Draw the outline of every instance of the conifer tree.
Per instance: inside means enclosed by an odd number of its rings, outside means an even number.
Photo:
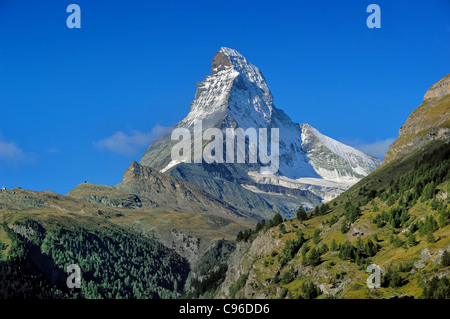
[[[417,244],[415,236],[411,231],[407,239],[407,246],[410,247],[415,246]]]
[[[321,262],[321,258],[319,250],[315,247],[313,248],[312,248],[309,254],[308,261],[308,263],[312,266],[316,266],[320,264]]]
[[[364,244],[361,238],[362,237],[358,237],[357,241],[356,242],[356,248],[359,254],[360,253],[364,251]]]
[[[439,224],[441,228],[445,227],[450,224],[450,207],[447,211],[444,206],[443,210],[442,208],[439,215]]]
[[[320,253],[321,255],[326,254],[329,250],[328,246],[324,243],[321,247],[320,249]]]
[[[314,244],[316,244],[317,245],[320,241],[320,235],[321,231],[319,229],[315,229],[315,230],[313,234],[313,240]]]
[[[432,199],[434,197],[435,189],[435,185],[434,181],[432,181],[426,185],[425,186],[423,189],[422,194],[422,201],[424,201]]]
[[[335,239],[333,239],[331,245],[331,249],[332,251],[336,251],[338,250],[338,246]]]
[[[427,242],[430,243],[435,243],[436,241],[436,240],[432,232],[430,232],[429,234],[428,232],[427,238]]]
[[[297,218],[299,221],[303,221],[308,219],[308,217],[306,213],[305,208],[303,206],[299,206],[299,207],[297,211]]]
[[[446,267],[450,266],[450,253],[446,250],[445,249],[442,255],[441,265],[444,267]]]
[[[272,224],[274,224],[271,226],[277,226],[283,222],[283,220],[282,216],[279,213],[275,214],[275,215],[272,220]]]

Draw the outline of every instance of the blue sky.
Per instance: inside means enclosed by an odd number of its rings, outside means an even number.
[[[134,159],[138,161],[152,139],[186,115],[195,93],[195,84],[209,74],[212,57],[222,45],[237,49],[262,71],[274,96],[274,105],[284,110],[295,122],[311,124],[324,134],[381,157],[384,149],[397,137],[399,128],[414,109],[420,104],[427,89],[450,71],[450,0],[416,1],[412,0],[276,1],[106,1],[56,0],[34,1],[0,0],[0,186],[12,187],[16,185],[33,190],[51,190],[64,194],[83,181],[113,185],[119,183],[125,170]],[[73,2],[81,7],[81,29],[68,29],[66,7]],[[372,2],[381,7],[381,29],[368,29],[366,8]]]

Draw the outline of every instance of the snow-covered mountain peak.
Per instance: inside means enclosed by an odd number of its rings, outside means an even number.
[[[206,77],[204,81],[197,83],[197,90],[194,100],[191,105],[191,111],[183,121],[183,126],[191,127],[194,121],[199,120],[203,121],[204,127],[213,126],[220,126],[222,121],[231,121],[236,123],[236,126],[244,128],[255,127],[267,127],[272,120],[273,104],[273,98],[264,77],[259,69],[248,61],[244,56],[237,51],[233,49],[222,47],[215,55],[211,63],[211,75]]]
[[[217,52],[227,56],[234,70],[238,72],[242,75],[245,79],[254,84],[258,87],[263,91],[263,95],[271,98],[270,103],[272,103],[273,99],[264,77],[261,72],[256,66],[252,64],[241,54],[236,50],[227,47],[223,47]]]
[[[154,142],[144,154],[140,163],[167,174],[178,174],[202,187],[207,191],[212,191],[211,179],[220,184],[213,194],[241,203],[246,203],[250,192],[257,194],[266,194],[265,200],[273,204],[289,201],[295,198],[288,194],[293,190],[281,190],[274,198],[273,191],[279,188],[308,190],[323,200],[331,199],[372,171],[380,164],[379,160],[324,135],[308,124],[301,125],[295,122],[283,111],[274,106],[272,95],[261,71],[236,50],[223,47],[214,56],[211,63],[211,73],[202,81],[197,83],[197,90],[189,112],[185,118],[173,128],[187,128],[193,131],[196,121],[201,121],[203,131],[209,128],[220,128],[224,133],[227,128],[257,129],[266,129],[270,140],[272,135],[272,129],[278,129],[277,154],[277,172],[268,174],[263,163],[251,163],[248,158],[237,166],[232,163],[216,164],[212,167],[206,164],[190,166],[171,159],[171,150],[174,143],[169,134]],[[201,135],[195,134],[190,146],[196,147],[197,142],[205,144]],[[317,204],[314,199],[307,199],[309,207]],[[306,199],[298,198],[297,205]],[[272,155],[272,142],[269,151]],[[228,182],[222,185],[223,179]],[[245,153],[249,153],[246,145]]]
[[[225,54],[230,57],[237,57],[246,59],[245,58],[245,57],[236,50],[231,48],[225,47],[221,47],[219,51]]]

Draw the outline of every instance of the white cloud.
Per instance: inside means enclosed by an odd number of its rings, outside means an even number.
[[[9,163],[16,163],[25,159],[25,154],[22,149],[17,146],[14,142],[8,142],[4,140],[2,135],[0,133],[0,161],[3,161]]]
[[[344,143],[350,145],[363,152],[381,159],[384,159],[384,156],[389,149],[389,147],[395,140],[395,138],[388,138],[384,140],[378,140],[372,143],[367,143],[360,140],[348,140],[342,143]]]
[[[150,132],[146,133],[141,132],[136,130],[133,130],[128,134],[121,131],[116,132],[111,136],[99,141],[94,142],[94,146],[100,149],[106,149],[112,152],[124,155],[134,155],[144,147],[148,147],[151,142],[165,134],[170,128],[159,125],[156,125]]]

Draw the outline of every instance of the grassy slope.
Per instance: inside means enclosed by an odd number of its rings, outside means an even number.
[[[269,293],[268,298],[279,298],[281,288],[288,288],[288,297],[298,297],[301,293],[301,285],[305,282],[312,281],[318,284],[334,284],[335,286],[341,282],[346,283],[338,298],[386,298],[405,295],[419,297],[422,292],[422,282],[432,274],[440,271],[449,272],[450,270],[441,268],[430,260],[426,261],[426,267],[413,274],[409,273],[400,273],[406,282],[403,286],[396,288],[369,289],[366,284],[368,274],[355,263],[339,259],[337,252],[328,252],[322,256],[322,263],[314,268],[310,266],[303,266],[300,250],[287,265],[281,268],[277,256],[282,254],[282,248],[272,254],[255,260],[251,272],[257,276],[258,282],[271,284],[263,284],[255,289],[262,289]],[[414,169],[415,162],[419,160],[423,154],[417,152],[401,162],[394,162],[380,168],[329,204],[332,209],[331,213],[324,216],[318,216],[301,223],[297,219],[284,222],[286,233],[282,232],[278,227],[274,229],[276,237],[281,237],[284,242],[295,239],[297,230],[301,229],[307,238],[312,238],[315,229],[321,229],[321,240],[316,247],[320,247],[324,242],[330,249],[333,238],[339,245],[347,239],[354,244],[358,237],[350,235],[352,231],[343,235],[340,230],[341,221],[346,217],[342,216],[345,202],[349,201],[353,203],[364,202],[365,196],[359,194],[360,187],[364,187],[368,189],[387,189],[391,180],[397,178]],[[383,210],[387,211],[397,203],[390,206],[376,198],[376,202],[381,211],[373,212],[373,206],[369,203],[361,207],[363,215],[351,226],[351,230],[355,226],[364,230],[363,240],[364,244],[369,237],[373,242],[376,234],[381,249],[370,261],[385,269],[385,266],[412,263],[420,259],[420,253],[424,248],[428,248],[432,255],[437,253],[439,249],[450,247],[450,225],[440,229],[433,233],[438,242],[431,244],[427,242],[426,236],[421,236],[416,232],[417,245],[409,248],[396,248],[388,242],[392,232],[391,227],[377,228],[372,219]],[[430,206],[430,201],[424,202],[419,201],[409,209],[410,220],[417,220],[431,214],[438,221],[437,213]],[[274,283],[273,279],[277,271],[280,271],[279,278],[292,269],[296,270],[296,278],[288,283]],[[340,217],[339,221],[330,227],[321,223],[329,219],[334,215]],[[444,190],[448,189],[450,181],[447,181],[436,188]],[[442,144],[436,144],[429,147],[430,152]],[[309,247],[315,247],[312,241],[308,241]],[[342,278],[337,279],[340,273],[346,273]],[[450,209],[450,203],[446,201],[446,209]],[[398,236],[405,241],[404,233]],[[330,267],[329,262],[336,264]]]

